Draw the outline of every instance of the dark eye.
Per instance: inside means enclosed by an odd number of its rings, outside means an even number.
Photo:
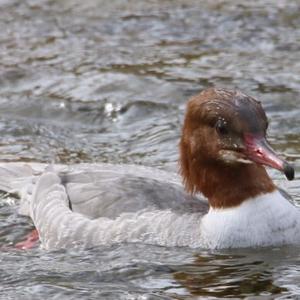
[[[227,124],[226,122],[222,120],[218,120],[215,126],[216,130],[219,135],[227,135],[229,133],[228,129]]]

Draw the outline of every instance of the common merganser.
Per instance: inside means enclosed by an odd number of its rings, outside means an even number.
[[[170,246],[182,246],[212,248],[252,247],[300,243],[300,214],[298,208],[284,197],[283,193],[275,186],[265,169],[264,165],[281,170],[290,181],[294,176],[294,168],[275,153],[266,140],[268,121],[260,102],[238,91],[210,88],[189,99],[180,142],[180,172],[184,181],[185,193],[177,175],[151,168],[133,166],[101,164],[82,164],[71,166],[56,165],[46,169],[44,164],[4,163],[0,165],[0,189],[11,192],[18,192],[21,198],[20,212],[31,217],[38,232],[42,244],[47,250],[78,245],[89,246],[122,242],[136,242]],[[204,195],[208,200],[194,196],[198,193]]]

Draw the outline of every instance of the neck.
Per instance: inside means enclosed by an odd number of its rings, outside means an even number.
[[[197,174],[192,174],[191,179],[193,179],[194,191],[200,192],[205,195],[208,199],[211,207],[216,208],[224,208],[237,206],[247,199],[251,198],[274,191],[276,188],[270,177],[268,175],[264,167],[254,164],[240,164],[233,166],[234,165],[214,164],[202,164],[193,171]]]

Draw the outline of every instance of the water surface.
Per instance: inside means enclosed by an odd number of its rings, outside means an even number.
[[[259,0],[248,4],[244,1],[197,1],[171,0],[133,1],[67,0],[60,1],[44,0],[0,0],[0,137],[0,161],[56,162],[54,163],[103,162],[143,164],[173,171],[177,168],[177,147],[186,101],[189,96],[211,85],[240,89],[262,101],[270,120],[269,138],[275,149],[279,151],[295,165],[298,172],[295,181],[289,183],[277,171],[270,171],[277,184],[288,191],[300,205],[300,99],[300,5],[298,1],[277,1]],[[50,252],[38,248],[30,251],[12,250],[10,246],[21,239],[31,226],[27,219],[16,215],[17,199],[3,195],[0,204],[0,241],[3,246],[1,253],[0,299],[200,299],[255,296],[295,297],[300,294],[299,248],[295,247],[217,251],[192,250],[187,248],[168,248],[139,245],[119,245],[86,250],[70,250]]]

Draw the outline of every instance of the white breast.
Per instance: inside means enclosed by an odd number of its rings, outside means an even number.
[[[278,190],[271,193],[262,195],[248,200],[244,202],[238,207],[223,209],[216,209],[210,208],[208,214],[203,217],[201,224],[201,244],[206,248],[227,248],[264,246],[300,243],[300,213],[297,207],[284,198]]]

